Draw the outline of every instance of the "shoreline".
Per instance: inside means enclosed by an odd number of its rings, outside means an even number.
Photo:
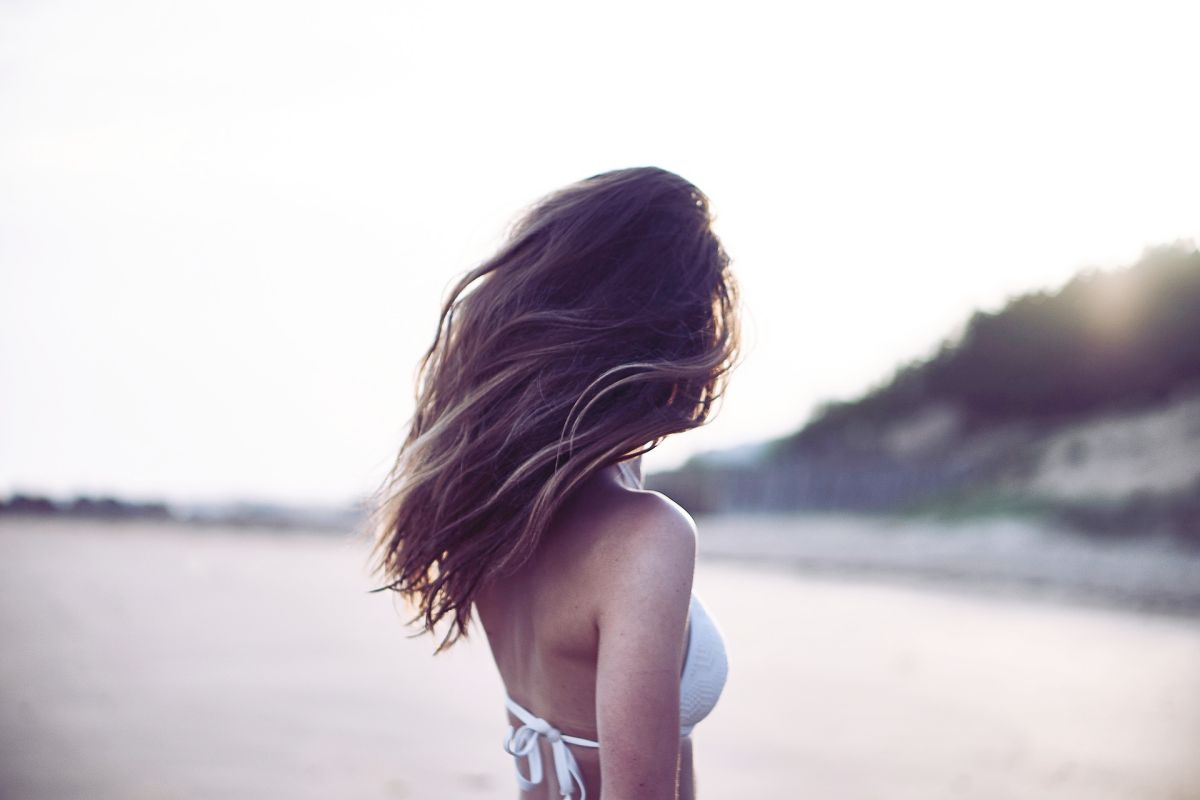
[[[808,513],[796,515],[722,515],[697,518],[701,557],[760,568],[783,569],[805,576],[837,578],[991,595],[1000,598],[1067,603],[1183,618],[1200,618],[1200,550],[1185,548],[1165,539],[1099,541],[1020,518],[995,518],[952,523],[896,517]]]
[[[697,516],[699,559],[792,574],[806,578],[872,583],[1036,602],[1062,603],[1187,619],[1200,617],[1200,549],[1183,547],[1169,538],[1099,539],[1020,517],[993,517],[951,522],[920,518],[840,512],[806,512],[794,514],[730,514]],[[0,527],[43,528],[50,531],[85,528],[119,534],[141,531],[243,540],[309,539],[367,546],[364,531],[311,526],[200,520],[0,514]]]

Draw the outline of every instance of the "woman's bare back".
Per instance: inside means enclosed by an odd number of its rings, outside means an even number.
[[[596,708],[602,620],[618,615],[626,617],[637,609],[614,604],[612,594],[631,582],[660,581],[682,585],[690,595],[693,562],[682,564],[683,558],[640,558],[634,554],[646,549],[637,540],[680,536],[677,531],[689,532],[694,560],[694,525],[684,511],[666,497],[628,485],[615,466],[596,473],[563,504],[534,555],[519,571],[480,590],[475,606],[509,697],[568,735],[601,741],[601,748],[571,747],[591,799],[600,796],[602,758],[620,758],[615,736],[610,747],[602,737]],[[677,613],[667,610],[659,620],[656,608],[641,608],[638,624],[653,629],[645,633],[680,639],[674,675],[682,671],[685,630]],[[521,796],[528,799],[557,797],[552,769],[546,781]],[[684,740],[684,750],[683,798],[690,797],[690,741]],[[553,764],[548,742],[538,737],[544,763]],[[622,619],[611,627],[614,637],[629,623]],[[517,728],[523,723],[510,714],[509,723]],[[658,549],[659,553],[681,552],[674,543],[674,549]],[[672,727],[678,726],[677,707]]]

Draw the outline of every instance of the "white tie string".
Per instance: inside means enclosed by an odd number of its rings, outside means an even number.
[[[515,729],[510,725],[504,741],[504,750],[514,757],[514,766],[521,790],[529,790],[543,781],[542,759],[537,737],[543,736],[550,742],[557,781],[563,800],[572,800],[575,785],[579,788],[580,800],[586,800],[587,795],[580,768],[567,744],[598,748],[600,743],[590,740],[564,735],[556,728],[528,711],[510,698],[506,698],[507,708],[525,724]],[[520,765],[522,757],[528,762],[528,778],[523,774]]]

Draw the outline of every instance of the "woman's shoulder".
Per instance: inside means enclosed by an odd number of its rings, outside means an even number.
[[[652,490],[627,490],[622,507],[623,518],[615,528],[618,536],[624,535],[632,544],[651,542],[657,547],[672,549],[695,550],[697,535],[696,523],[688,512],[665,494]]]
[[[587,524],[590,558],[605,574],[623,578],[652,578],[690,585],[695,562],[697,543],[696,524],[689,513],[666,495],[656,491],[615,486],[606,486],[592,496],[588,508],[591,513]]]
[[[632,488],[611,483],[599,483],[591,488],[574,507],[575,522],[588,530],[588,535],[599,545],[606,548],[644,547],[649,546],[682,549],[696,549],[696,523],[688,511],[666,495],[651,489]]]

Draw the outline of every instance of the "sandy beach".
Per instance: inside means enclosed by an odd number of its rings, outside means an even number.
[[[409,638],[390,595],[368,594],[364,545],[344,537],[169,525],[9,518],[0,523],[0,797],[13,799],[386,798],[514,798],[512,762],[499,747],[504,730],[503,693],[482,637],[433,659],[431,638]],[[700,562],[695,585],[727,637],[732,669],[723,701],[695,733],[699,796],[915,800],[1007,798],[1190,800],[1200,797],[1200,615],[1160,614],[1037,598],[971,592],[930,582],[914,586],[840,573],[800,574],[780,563],[730,561],[713,555]]]

